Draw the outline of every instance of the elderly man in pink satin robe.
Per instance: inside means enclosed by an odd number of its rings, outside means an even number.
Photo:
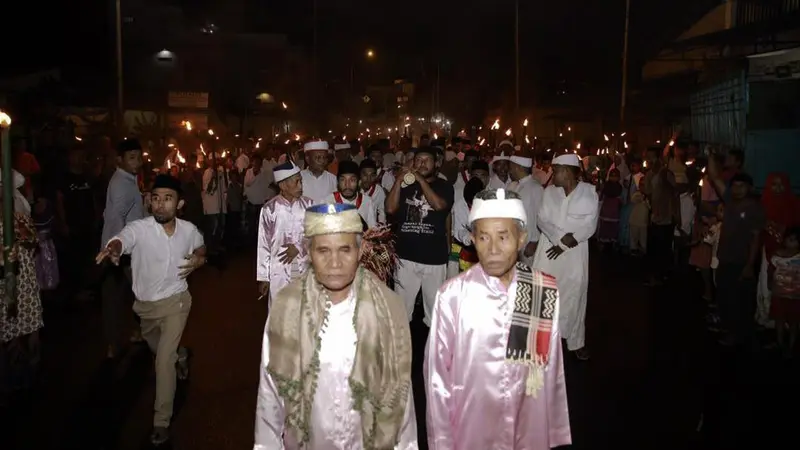
[[[280,194],[265,203],[260,214],[257,249],[257,277],[261,298],[268,297],[270,305],[277,293],[291,281],[304,273],[308,264],[304,243],[303,220],[306,208],[312,205],[312,200],[303,196],[303,187],[300,169],[290,160],[273,168],[274,178],[280,189]]]
[[[469,217],[473,239],[480,261],[469,270],[450,280],[439,290],[436,298],[425,359],[428,443],[431,450],[541,450],[572,444],[560,339],[558,333],[558,291],[553,277],[517,262],[517,254],[528,242],[525,208],[517,193],[499,189],[483,191],[476,196]]]

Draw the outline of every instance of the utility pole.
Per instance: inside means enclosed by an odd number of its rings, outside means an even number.
[[[621,92],[620,115],[620,132],[624,132],[624,125],[627,94],[628,51],[629,31],[630,5],[630,0],[626,0],[625,22],[624,29],[623,56],[622,54],[622,81]]]
[[[319,130],[320,117],[318,103],[319,95],[318,72],[317,68],[318,60],[317,62],[318,42],[318,31],[317,0],[313,0],[313,32],[312,55],[312,84],[313,88],[312,103],[311,107],[314,112],[314,121],[317,122],[313,125]]]
[[[515,0],[515,73],[515,112],[519,112],[520,106],[520,54],[519,31],[519,0]]]
[[[121,1],[122,0],[115,0],[115,31],[116,73],[116,119],[115,124],[117,128],[118,132],[122,133],[124,128],[123,79],[123,62],[122,39]]]

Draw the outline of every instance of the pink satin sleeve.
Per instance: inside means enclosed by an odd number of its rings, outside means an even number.
[[[272,257],[272,249],[274,245],[274,238],[276,221],[274,208],[276,204],[275,202],[269,202],[261,209],[259,222],[258,233],[256,266],[256,275],[257,281],[266,282],[271,282],[270,266]]]
[[[449,450],[454,448],[452,432],[453,428],[451,417],[453,381],[451,371],[452,365],[454,338],[454,315],[449,303],[442,299],[443,295],[441,289],[436,297],[424,362],[424,374],[426,383],[427,403],[426,409],[428,444],[430,450]]]

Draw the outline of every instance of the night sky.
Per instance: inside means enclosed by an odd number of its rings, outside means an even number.
[[[360,62],[367,47],[377,51],[376,70],[385,78],[433,76],[437,60],[442,66],[442,84],[451,79],[467,79],[484,86],[514,85],[514,0],[412,0],[392,1],[370,0],[318,0],[318,29],[320,64],[325,70],[340,74],[354,61]],[[598,89],[610,89],[619,83],[625,0],[588,1],[582,0],[520,0],[522,78],[543,87],[562,81],[587,84]],[[14,45],[6,54],[0,72],[20,71],[24,68],[40,68],[64,63],[106,65],[111,47],[110,0],[74,0],[56,8],[51,14],[42,15],[42,4],[35,2],[20,5],[18,20],[4,21],[7,35],[13,36]],[[231,21],[249,31],[286,33],[291,41],[310,49],[312,38],[312,0],[283,1],[265,0],[160,0],[165,3],[184,4],[187,18],[198,23]],[[689,26],[719,0],[632,0],[630,45],[633,83],[643,61]],[[235,17],[225,17],[226,11],[245,11]]]

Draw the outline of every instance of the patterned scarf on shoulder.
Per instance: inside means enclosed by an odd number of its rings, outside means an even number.
[[[411,339],[406,310],[401,300],[369,271],[360,266],[352,286],[357,289],[354,322],[357,338],[356,353],[349,381],[354,409],[360,413],[364,450],[391,450],[396,445],[403,422],[410,388],[411,354]],[[325,291],[316,280],[313,269],[309,269],[301,278],[292,282],[277,295],[272,305],[267,330],[270,345],[268,371],[273,378],[285,405],[285,424],[287,433],[292,433],[301,447],[310,443],[312,408],[320,370],[319,353],[322,339],[321,332],[326,326],[330,303]]]
[[[526,384],[526,394],[536,398],[540,389],[544,386],[544,370],[548,363],[553,324],[558,300],[558,292],[555,278],[542,272],[534,270],[522,263],[516,263],[517,282],[516,295],[506,351],[506,362],[528,366],[529,372]]]

